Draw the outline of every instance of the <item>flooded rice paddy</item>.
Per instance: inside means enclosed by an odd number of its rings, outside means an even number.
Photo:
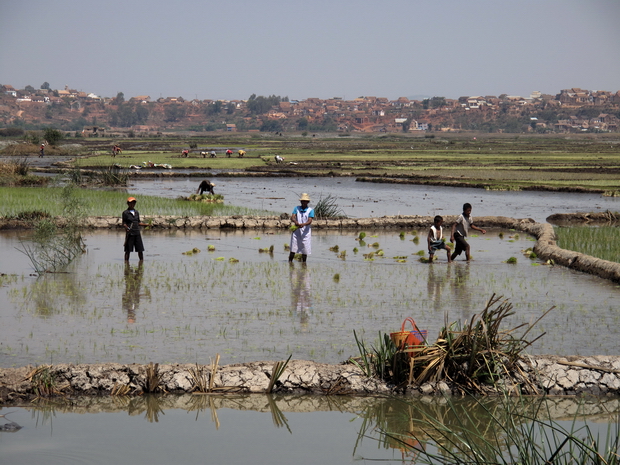
[[[0,289],[0,363],[4,366],[65,362],[80,363],[112,362],[129,363],[208,363],[219,353],[223,364],[264,360],[304,359],[336,364],[358,353],[352,331],[373,343],[380,332],[395,332],[406,317],[412,317],[434,339],[445,322],[464,321],[481,311],[492,293],[511,299],[515,312],[508,325],[532,322],[553,305],[557,307],[537,325],[532,335],[547,334],[532,346],[531,353],[577,355],[616,354],[620,315],[617,310],[620,287],[607,281],[524,257],[523,251],[533,246],[533,238],[519,232],[494,230],[470,238],[474,261],[467,263],[462,256],[449,266],[443,253],[433,265],[420,262],[418,252],[426,250],[424,231],[366,231],[365,244],[357,240],[359,232],[314,231],[312,252],[306,265],[287,262],[289,234],[258,231],[144,231],[145,262],[139,267],[135,252],[128,266],[122,259],[123,234],[115,231],[90,232],[86,238],[88,250],[66,273],[30,277],[28,258],[16,250],[27,233],[0,233],[0,247],[5,252],[2,267],[5,274]],[[517,257],[517,264],[505,263],[509,257]],[[274,253],[260,252],[273,246]]]
[[[315,203],[321,197],[332,195],[345,214],[353,218],[378,217],[389,215],[457,215],[461,213],[463,202],[470,202],[473,207],[473,216],[506,216],[514,218],[531,218],[542,223],[553,213],[587,212],[605,210],[620,211],[620,197],[604,197],[598,194],[587,194],[527,191],[486,191],[482,189],[435,186],[356,182],[354,178],[341,177],[327,178],[237,178],[215,177],[210,179],[217,184],[214,192],[224,195],[226,203],[247,208],[258,208],[279,213],[285,212],[289,213],[298,202],[299,194],[308,192]],[[186,178],[132,179],[129,191],[134,195],[151,195],[175,198],[195,193],[201,178]]]
[[[522,251],[533,246],[533,238],[515,231],[492,230],[470,239],[474,261],[447,264],[444,253],[434,265],[420,263],[417,252],[425,249],[425,231],[404,231],[366,231],[365,245],[356,240],[360,231],[315,231],[308,265],[286,263],[288,234],[259,231],[144,231],[145,261],[140,268],[134,253],[128,266],[123,261],[123,232],[99,231],[87,233],[87,252],[64,273],[35,277],[27,257],[16,249],[29,240],[29,232],[0,232],[0,304],[0,367],[67,362],[84,363],[210,362],[219,352],[222,363],[295,358],[337,363],[357,353],[352,330],[373,343],[379,332],[394,332],[409,315],[434,338],[445,321],[463,321],[480,311],[493,292],[511,299],[515,312],[509,325],[532,322],[553,305],[555,309],[533,329],[532,337],[547,332],[529,352],[572,355],[617,354],[620,287],[608,281],[526,258]],[[259,396],[181,396],[91,399],[87,401],[3,409],[0,414],[24,427],[14,433],[0,432],[3,463],[184,463],[285,463],[312,464],[415,460],[415,455],[381,433],[386,430],[409,435],[413,412],[424,410],[446,424],[458,424],[442,399],[412,401],[413,408],[397,400],[367,398]],[[619,199],[591,195],[525,192],[488,192],[479,190],[357,183],[345,178],[274,179],[216,179],[217,189],[232,204],[289,213],[301,192],[309,192],[313,198],[333,194],[347,215],[359,217],[405,214],[459,214],[462,202],[472,202],[475,216],[496,215],[543,220],[552,213],[605,210],[617,211]],[[136,180],[129,191],[134,195],[186,196],[195,190],[197,179]],[[478,408],[468,399],[461,408],[480,425],[489,425],[495,408]],[[610,419],[587,417],[589,427],[605,436]],[[569,429],[572,416],[554,416]],[[583,406],[582,400],[562,399],[575,404],[570,413]],[[509,257],[517,257],[517,264],[505,263]],[[273,254],[258,251],[274,246]],[[601,409],[616,412],[617,404]],[[257,397],[264,405],[255,406]]]

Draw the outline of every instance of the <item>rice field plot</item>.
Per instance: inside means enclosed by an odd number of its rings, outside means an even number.
[[[535,329],[533,334],[548,333],[533,347],[532,353],[579,354],[616,353],[619,317],[615,310],[620,288],[608,282],[559,267],[546,266],[524,252],[534,244],[528,236],[512,231],[494,231],[470,238],[473,260],[467,264],[462,257],[450,266],[442,253],[434,264],[424,263],[426,248],[422,231],[368,231],[361,242],[357,231],[349,233],[314,231],[313,250],[305,267],[299,262],[287,263],[289,235],[234,231],[201,233],[196,231],[145,232],[145,261],[140,267],[134,253],[128,266],[122,260],[122,235],[107,231],[87,234],[87,253],[66,273],[32,277],[16,252],[11,257],[11,267],[3,265],[3,271],[16,276],[0,286],[0,340],[0,362],[1,366],[69,362],[173,362],[206,363],[219,352],[224,363],[295,358],[337,363],[356,353],[353,330],[370,343],[382,332],[397,331],[405,317],[413,317],[420,327],[427,330],[433,339],[446,321],[463,321],[481,310],[492,293],[511,299],[516,312],[508,322],[511,326],[534,321],[551,306],[557,306]],[[18,245],[15,235],[1,235],[3,250]]]
[[[557,238],[557,245],[562,248],[582,253],[605,260],[616,262],[620,262],[620,229],[615,225],[602,225],[600,226],[581,226],[559,227],[554,228]]]

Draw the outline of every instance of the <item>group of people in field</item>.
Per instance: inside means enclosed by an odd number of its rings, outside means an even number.
[[[429,263],[433,262],[435,253],[439,250],[445,250],[447,255],[447,261],[452,263],[463,251],[467,260],[471,260],[470,247],[466,239],[470,229],[486,234],[486,230],[475,225],[471,216],[472,208],[471,204],[465,202],[462,212],[451,227],[450,236],[450,242],[454,244],[454,252],[450,245],[446,243],[443,232],[444,219],[438,215],[434,217],[433,225],[428,230],[427,241],[429,256]],[[295,206],[290,216],[291,226],[290,250],[288,259],[291,263],[297,254],[300,254],[302,263],[306,263],[308,257],[311,253],[312,223],[315,216],[314,209],[309,206],[311,199],[307,193],[303,193],[300,197],[300,205]],[[139,227],[147,225],[141,222],[139,213],[135,208],[137,200],[130,196],[127,200],[128,208],[122,213],[122,222],[126,232],[126,237],[124,245],[125,261],[129,260],[130,253],[136,250],[140,261],[143,261],[144,248]],[[214,195],[215,184],[208,180],[202,180],[196,192],[202,194],[206,192]]]
[[[207,156],[210,158],[216,158],[218,153],[214,150],[210,151],[201,151],[200,154],[203,158],[207,158]],[[189,156],[190,150],[185,148],[181,153],[182,158],[186,158]],[[238,158],[243,158],[247,152],[241,149],[237,151]],[[233,151],[231,149],[227,149],[225,154],[229,159],[233,155]]]
[[[466,202],[463,206],[463,210],[451,228],[450,242],[454,244],[454,250],[446,243],[443,233],[444,218],[438,215],[434,217],[433,225],[429,229],[427,237],[429,256],[429,263],[433,262],[435,253],[439,250],[446,250],[448,262],[451,262],[463,252],[465,252],[466,260],[471,260],[470,247],[466,239],[470,228],[486,235],[486,230],[474,225],[472,215],[472,205]],[[305,193],[300,197],[300,205],[295,207],[291,215],[291,220],[293,224],[290,245],[289,262],[292,262],[296,254],[301,254],[301,261],[305,263],[311,251],[311,226],[314,216],[314,209],[309,207],[310,199],[309,194]]]

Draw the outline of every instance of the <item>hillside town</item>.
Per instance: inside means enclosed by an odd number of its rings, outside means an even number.
[[[578,88],[564,89],[555,95],[533,92],[527,97],[506,95],[492,96],[464,96],[457,99],[435,97],[418,100],[402,97],[392,101],[385,97],[363,96],[349,100],[341,98],[293,100],[287,97],[251,95],[247,100],[188,100],[181,97],[152,98],[146,94],[126,98],[121,91],[114,97],[104,97],[67,87],[52,90],[46,81],[39,89],[29,86],[19,90],[8,84],[0,85],[0,128],[38,129],[52,127],[93,137],[108,132],[130,132],[136,136],[168,131],[193,131],[299,132],[305,134],[323,131],[349,133],[455,132],[472,131],[495,133],[545,133],[618,132],[620,117],[620,92],[588,90]]]

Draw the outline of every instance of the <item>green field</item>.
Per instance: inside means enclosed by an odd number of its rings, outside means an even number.
[[[320,135],[315,138],[298,135],[240,134],[172,135],[154,139],[85,139],[65,140],[65,155],[72,155],[72,166],[87,169],[117,164],[124,168],[150,161],[157,164],[169,164],[175,169],[195,168],[199,170],[250,171],[279,174],[313,176],[346,176],[384,178],[385,183],[396,180],[422,184],[458,185],[505,190],[535,189],[544,190],[590,190],[616,196],[620,190],[620,134],[527,135],[481,134],[429,134],[415,137],[408,135],[349,135],[345,137]],[[36,154],[34,145],[30,151],[7,147],[0,155]],[[110,154],[111,145],[121,144],[123,153],[114,158]],[[216,150],[218,158],[202,158],[200,151]],[[63,154],[63,145],[48,150],[53,154]],[[224,155],[225,148],[230,148],[236,153],[230,159]],[[245,158],[236,158],[237,149],[247,150]],[[282,164],[275,163],[274,155],[285,157]],[[180,155],[183,149],[190,149],[190,156],[185,158]]]

